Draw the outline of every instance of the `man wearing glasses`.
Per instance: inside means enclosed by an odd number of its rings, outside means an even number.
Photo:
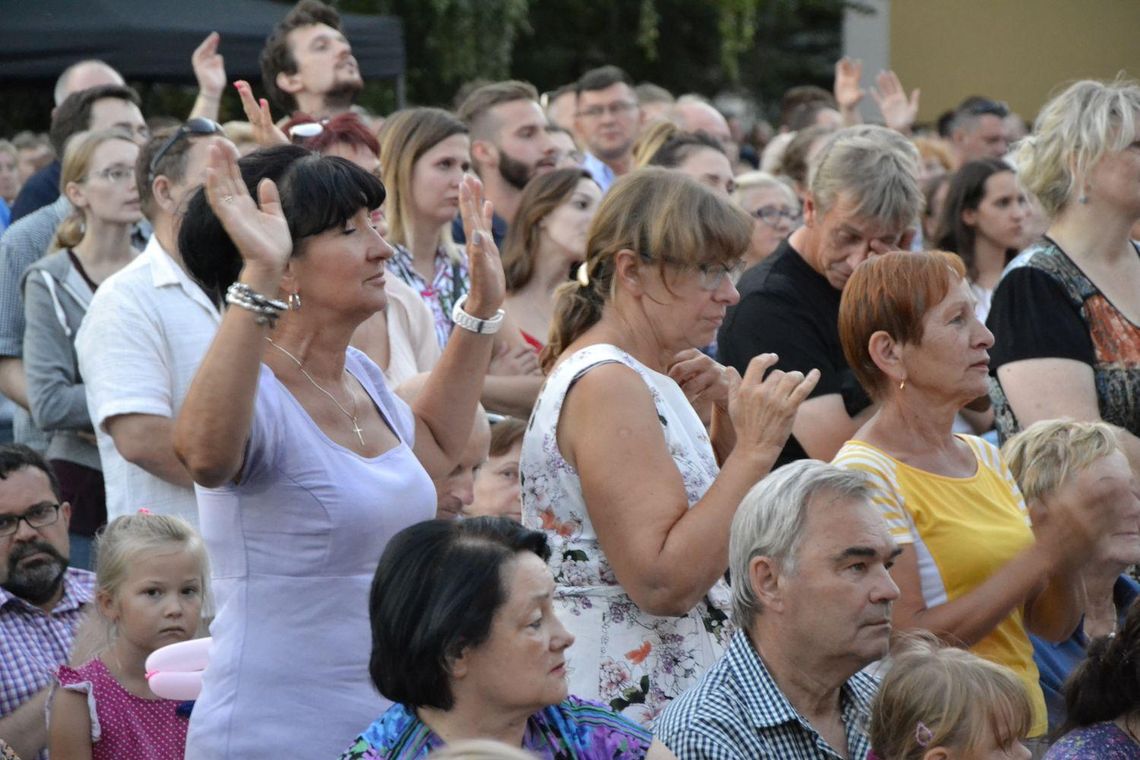
[[[48,737],[44,709],[54,671],[67,661],[80,620],[94,598],[95,582],[93,573],[68,567],[70,505],[61,501],[59,485],[44,458],[23,445],[0,446],[0,734],[22,758],[45,758]]]
[[[604,193],[617,178],[629,172],[633,163],[633,146],[642,122],[642,115],[632,81],[624,71],[615,66],[604,66],[586,72],[577,82],[577,108],[575,118],[575,129],[587,146],[588,151],[582,167],[589,171]]]
[[[773,254],[743,274],[738,284],[740,303],[730,308],[717,336],[721,363],[743,369],[755,355],[771,352],[779,356],[776,368],[786,371],[820,370],[821,379],[797,412],[791,434],[775,466],[806,458],[829,461],[873,412],[870,400],[847,364],[838,333],[838,311],[843,288],[856,267],[871,256],[908,247],[923,199],[917,180],[918,154],[912,143],[897,132],[880,126],[862,125],[841,130],[819,151],[803,207],[803,225],[782,242]]]

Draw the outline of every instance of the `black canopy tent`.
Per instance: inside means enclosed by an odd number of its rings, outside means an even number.
[[[70,64],[86,58],[98,58],[112,65],[129,80],[194,83],[190,54],[211,30],[219,32],[228,78],[260,81],[259,53],[271,28],[289,11],[289,5],[262,0],[28,0],[21,2],[5,2],[0,21],[0,80],[53,80]],[[399,18],[342,14],[343,25],[365,80],[396,79],[398,100],[402,102],[405,55],[402,24]]]

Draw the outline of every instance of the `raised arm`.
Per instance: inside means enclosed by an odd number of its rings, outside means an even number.
[[[420,395],[412,406],[416,419],[415,454],[431,477],[440,478],[452,470],[467,443],[491,358],[494,340],[491,334],[479,334],[457,325]],[[476,177],[467,174],[460,187],[460,208],[467,241],[468,268],[471,284],[463,310],[475,318],[485,320],[494,318],[505,298],[505,280],[498,251],[491,235],[492,207],[483,197],[482,185]]]
[[[245,446],[250,434],[259,369],[269,327],[257,322],[257,315],[243,308],[226,309],[217,334],[197,371],[174,427],[174,450],[197,483],[213,488],[236,479],[242,467]],[[270,180],[263,180],[257,189],[260,203],[253,203],[237,165],[237,151],[231,144],[211,145],[205,190],[210,205],[245,261],[238,280],[257,293],[273,297],[277,292],[293,247],[288,225],[283,215],[276,185]]]
[[[578,470],[587,508],[603,549],[624,589],[643,610],[656,615],[681,615],[687,613],[726,570],[730,524],[745,493],[769,471],[787,439],[797,407],[814,386],[819,373],[775,372],[760,380],[777,359],[771,353],[753,358],[742,381],[733,369],[729,405],[737,442],[711,486],[701,499],[690,509],[683,478],[667,447],[653,400],[642,379],[632,369],[616,364],[599,366],[582,377],[568,394],[559,418],[558,445],[566,459]]]
[[[192,66],[198,85],[198,95],[188,118],[202,117],[217,121],[219,117],[220,101],[227,80],[223,57],[218,51],[221,36],[216,32],[211,32],[195,50],[191,57]]]

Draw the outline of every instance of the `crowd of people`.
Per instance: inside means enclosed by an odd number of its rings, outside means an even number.
[[[450,109],[412,107],[378,118],[353,104],[364,83],[336,12],[317,0],[300,0],[269,33],[261,58],[265,98],[235,81],[246,120],[219,124],[225,41],[212,33],[190,57],[200,92],[189,115],[142,114],[139,97],[107,63],[81,60],[60,73],[49,135],[0,140],[0,392],[15,404],[10,443],[0,444],[0,752],[6,758],[471,758],[722,759],[1140,758],[1140,484],[1140,84],[1084,81],[1061,87],[1028,127],[999,100],[971,95],[932,126],[917,124],[919,100],[888,70],[870,90],[881,123],[861,123],[861,64],[839,60],[833,90],[794,86],[781,100],[778,132],[693,93],[676,95],[605,65],[545,94],[524,81],[471,82]],[[208,657],[192,671],[189,701],[165,693],[149,658],[206,636]]]

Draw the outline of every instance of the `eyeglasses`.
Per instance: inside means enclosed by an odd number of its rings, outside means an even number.
[[[323,132],[328,121],[326,118],[320,121],[308,122],[293,125],[289,130],[289,136],[291,140],[297,141],[312,138],[319,135]]]
[[[202,117],[195,117],[187,121],[173,133],[167,139],[155,153],[148,164],[148,182],[153,182],[158,165],[162,159],[171,148],[182,139],[190,135],[197,136],[203,136],[219,134],[224,135],[224,130],[218,123],[210,119]]]
[[[666,258],[662,260],[667,264],[696,273],[699,287],[706,291],[717,291],[727,278],[732,282],[736,281],[745,268],[745,262],[741,258],[729,264],[719,263],[703,263],[695,265]],[[654,261],[651,256],[641,255],[642,260],[649,262]]]
[[[135,176],[135,169],[131,166],[113,166],[102,170],[94,172],[89,176],[96,176],[115,184],[122,184],[128,182],[133,183]]]
[[[622,116],[638,108],[637,102],[623,101],[618,101],[605,105],[597,105],[577,111],[577,115],[583,118],[595,119],[599,118],[608,113],[612,116]]]
[[[13,535],[18,531],[20,522],[24,520],[33,530],[49,526],[57,522],[61,505],[56,503],[49,503],[45,502],[31,507],[21,515],[8,515],[0,516],[0,537],[5,537]]]
[[[772,205],[766,205],[751,211],[751,215],[772,227],[777,227],[780,223],[780,219],[786,219],[794,225],[799,224],[802,220],[802,213],[797,210],[793,210],[788,207],[780,207]]]

